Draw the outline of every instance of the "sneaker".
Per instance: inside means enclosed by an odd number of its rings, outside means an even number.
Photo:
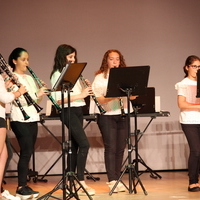
[[[28,186],[24,186],[33,194],[34,199],[35,198],[39,196],[39,192],[37,191],[31,190],[33,189]]]
[[[126,190],[126,188],[120,181],[117,186],[118,192],[125,192]]]
[[[110,191],[111,193],[111,191],[114,186],[116,182],[115,180],[105,183],[108,185]],[[113,192],[114,193],[118,193],[118,187],[116,187]]]
[[[16,193],[16,197],[17,196],[19,197],[23,200],[29,199],[34,197],[35,199],[39,194],[39,192],[35,191],[33,191],[30,187],[26,186],[22,186],[22,187],[17,189]]]
[[[1,194],[3,198],[4,197],[9,200],[21,200],[21,198],[20,197],[11,195],[8,190],[4,190]]]
[[[95,194],[95,190],[93,188],[86,186],[88,187],[85,187],[83,188],[87,191],[90,196],[96,195]],[[82,188],[78,190],[78,195],[82,196],[86,196],[87,195],[83,189]]]
[[[0,200],[8,200],[8,199],[2,196],[0,196]]]
[[[17,188],[16,192],[16,196],[20,197],[22,200],[29,199],[29,198],[33,198],[33,194],[28,190],[27,189],[25,186],[20,187],[22,188]]]

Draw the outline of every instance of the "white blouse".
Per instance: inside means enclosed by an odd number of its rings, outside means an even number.
[[[71,96],[80,94],[82,92],[82,88],[79,78],[71,90],[70,95]],[[85,104],[85,100],[83,99],[78,99],[74,101],[71,101],[70,103],[70,107],[77,107],[84,106]],[[58,79],[61,73],[58,71],[57,71],[52,75],[51,80],[51,82],[52,88]],[[61,91],[51,92],[53,98],[54,98],[55,101],[61,100]],[[64,94],[64,98],[67,98],[68,97],[67,90]],[[66,103],[65,102],[64,107],[68,107],[68,103]]]
[[[23,108],[27,114],[30,118],[28,120],[24,120],[24,118],[21,111],[16,103],[13,103],[11,107],[11,121],[27,122],[31,122],[38,121],[40,120],[39,113],[38,113],[33,105],[28,106],[26,101],[23,95],[22,95],[18,98]],[[38,99],[36,93],[38,92],[38,88],[33,78],[29,75],[25,74],[21,75],[16,73],[13,73],[18,77],[18,81],[23,85],[26,86],[28,93],[36,103]],[[19,88],[15,85],[13,90],[15,91]]]
[[[180,95],[186,97],[186,101],[189,103],[196,104],[200,104],[200,98],[196,98],[197,92],[197,81],[194,81],[188,78],[184,78],[181,82],[178,82],[175,86],[176,91],[177,89],[177,95]],[[187,124],[200,124],[200,109],[181,109],[180,112],[179,119],[180,123]]]
[[[97,75],[96,75],[94,80],[92,84],[92,89],[96,97],[105,96],[106,96],[108,81],[109,74],[106,79],[105,77],[104,79],[104,74],[102,73]],[[121,114],[121,110],[120,106],[119,99],[115,99],[115,100],[110,101],[101,105],[104,109],[107,112],[103,115],[119,115]],[[92,105],[91,103],[92,109],[90,106],[90,113],[99,113],[98,107],[92,103]],[[124,109],[125,113],[128,113],[127,106],[127,99],[126,97],[122,97]],[[130,111],[132,112],[133,111],[132,107],[130,107]]]

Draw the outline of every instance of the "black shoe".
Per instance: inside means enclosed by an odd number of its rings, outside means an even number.
[[[37,191],[32,190],[29,186],[25,186],[27,189],[28,190],[32,193],[34,198],[35,198],[39,196],[39,192]]]
[[[198,187],[191,187],[193,188],[188,187],[188,191],[192,192],[196,192],[200,191],[200,188]]]
[[[39,196],[39,192],[35,191],[34,191],[28,186],[22,186],[22,187],[17,189],[16,194],[16,196],[18,196],[23,200],[31,198],[35,197],[33,198],[35,198]]]
[[[23,187],[17,188],[16,192],[16,196],[20,197],[22,200],[27,200],[25,199],[33,198],[33,196],[32,192],[29,192],[31,191],[27,189],[26,186],[21,186]]]

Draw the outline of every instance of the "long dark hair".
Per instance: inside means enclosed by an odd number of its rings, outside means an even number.
[[[186,78],[188,75],[188,69],[187,71],[186,67],[190,67],[188,66],[194,63],[194,62],[198,60],[199,62],[200,60],[200,58],[198,56],[192,55],[188,57],[187,58],[185,62],[185,64],[183,68],[185,75]]]
[[[66,44],[61,44],[63,45],[59,45],[56,51],[56,52],[54,60],[53,70],[52,71],[50,77],[51,78],[54,73],[54,72],[58,70],[60,72],[62,71],[63,67],[65,67],[68,62],[66,56],[75,52],[75,62],[77,62],[77,58],[76,56],[77,52],[75,48],[71,46]]]
[[[120,67],[126,67],[125,60],[123,56],[119,50],[113,49],[108,50],[105,54],[104,54],[101,65],[99,70],[95,72],[95,75],[97,75],[101,73],[105,74],[104,75],[104,78],[106,78],[108,70],[108,65],[107,60],[110,53],[115,52],[119,54],[120,62],[119,68]]]
[[[17,60],[18,58],[19,57],[20,57],[23,52],[29,53],[27,52],[28,51],[23,48],[19,47],[18,47],[14,49],[9,56],[8,60],[8,64],[10,65],[13,70],[14,71],[15,71],[15,67],[16,69],[14,62],[13,64],[13,60]]]

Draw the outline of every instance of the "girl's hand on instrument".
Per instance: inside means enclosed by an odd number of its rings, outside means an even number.
[[[139,96],[130,96],[130,100],[133,100],[137,98]]]
[[[91,82],[87,79],[85,79],[85,83],[86,82],[88,87],[91,87]]]
[[[18,88],[18,92],[22,95],[27,92],[28,92],[25,86],[21,85],[19,89]]]
[[[42,80],[40,80],[40,81],[44,87],[47,87],[47,84]]]
[[[50,93],[46,87],[41,87],[37,93],[37,97],[41,97],[41,96],[50,94]]]
[[[60,100],[59,99],[56,103],[60,105],[61,105],[62,101]]]
[[[93,95],[93,92],[91,87],[86,87],[88,88],[83,89],[82,94],[81,92],[82,98],[84,98],[88,96]]]
[[[13,85],[12,81],[9,79],[9,76],[8,79],[4,79],[5,81],[5,88],[7,89],[12,87]]]

